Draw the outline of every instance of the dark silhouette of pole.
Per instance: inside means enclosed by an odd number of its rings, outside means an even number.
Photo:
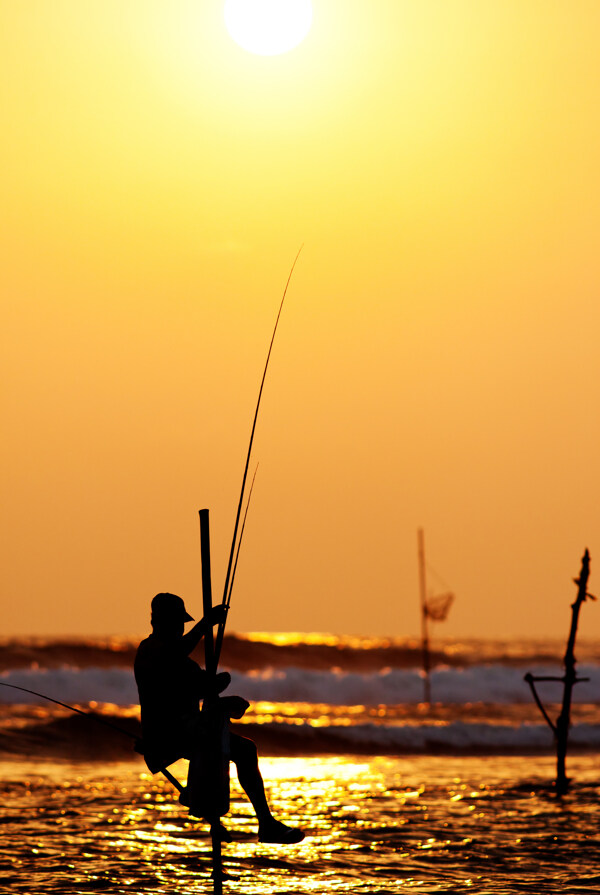
[[[428,624],[427,602],[426,591],[426,575],[424,545],[424,534],[423,529],[418,529],[418,555],[420,590],[421,626],[422,654],[422,659],[424,675],[424,701],[429,706],[431,702],[430,668],[430,658]]]
[[[579,577],[575,582],[578,586],[577,596],[571,607],[572,611],[571,626],[564,659],[565,670],[562,709],[556,723],[557,763],[556,792],[560,794],[564,793],[568,790],[569,781],[566,775],[566,759],[570,721],[570,716],[573,686],[579,681],[576,671],[576,660],[574,652],[580,609],[587,596],[587,586],[589,575],[589,553],[586,548],[582,561],[581,571]]]
[[[586,548],[582,560],[580,575],[574,581],[578,588],[577,597],[571,605],[572,614],[570,630],[564,660],[564,673],[562,677],[550,676],[535,676],[530,673],[526,674],[524,679],[529,685],[536,703],[546,721],[553,732],[556,744],[557,766],[555,787],[558,795],[562,795],[567,792],[570,781],[566,774],[566,761],[573,687],[576,683],[590,680],[577,676],[576,667],[575,646],[580,610],[586,599],[596,600],[594,596],[586,591],[590,572],[590,561],[589,552]],[[563,695],[561,711],[555,724],[551,719],[542,702],[535,685],[542,681],[563,682]]]
[[[210,824],[210,831],[212,846],[212,858],[214,895],[223,895],[223,871],[221,845],[221,815],[227,812],[229,800],[229,787],[227,774],[227,793],[223,793],[223,780],[222,767],[223,763],[222,728],[224,721],[218,705],[218,695],[216,689],[217,661],[214,646],[214,639],[212,625],[208,624],[204,635],[205,665],[208,676],[208,694],[204,701],[203,708],[207,729],[207,755],[210,761],[211,784],[206,795],[206,810],[204,815]],[[205,619],[209,619],[212,609],[212,596],[210,550],[209,515],[208,508],[199,511],[201,548],[203,615]]]
[[[209,619],[212,608],[212,594],[211,571],[209,515],[208,509],[199,510],[200,524],[201,556],[202,584],[203,616]],[[212,625],[208,624],[204,636],[205,667],[208,673],[214,678],[216,671],[214,664],[214,638]]]

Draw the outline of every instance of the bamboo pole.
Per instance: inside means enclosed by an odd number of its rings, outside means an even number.
[[[570,721],[570,716],[573,687],[578,680],[576,669],[576,660],[574,652],[580,609],[587,596],[587,586],[589,575],[589,553],[586,548],[583,558],[579,578],[574,580],[578,587],[577,597],[571,607],[572,611],[571,626],[564,659],[564,686],[561,712],[557,720],[556,726],[557,764],[556,789],[557,794],[563,794],[568,790],[569,780],[566,775],[566,759]]]
[[[204,635],[205,665],[208,676],[208,695],[204,702],[210,718],[209,722],[210,734],[213,739],[210,751],[217,765],[221,763],[219,754],[220,746],[219,725],[215,723],[215,716],[218,710],[215,704],[218,698],[216,693],[215,680],[217,668],[215,660],[214,639],[212,626],[209,622]],[[210,795],[208,816],[205,818],[209,821],[212,847],[213,885],[214,895],[223,895],[223,870],[221,846],[219,793],[216,789]],[[201,546],[203,617],[209,620],[212,607],[212,596],[210,550],[209,515],[208,509],[200,510],[200,530]],[[218,780],[212,780],[216,785]]]

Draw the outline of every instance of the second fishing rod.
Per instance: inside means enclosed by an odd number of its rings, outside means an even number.
[[[302,250],[302,245],[297,253],[290,270],[283,293],[272,334],[261,381],[250,436],[242,480],[226,574],[222,602],[225,609],[225,614],[217,629],[212,657],[212,667],[206,670],[215,673],[218,666],[223,640],[227,617],[230,606],[234,580],[248,509],[256,472],[254,474],[241,526],[242,512],[254,439],[263,391],[270,359],[282,311],[290,283],[299,257]]]

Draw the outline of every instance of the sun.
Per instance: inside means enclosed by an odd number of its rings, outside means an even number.
[[[224,19],[228,31],[233,40],[246,50],[255,54],[267,56],[282,54],[296,47],[307,35],[311,26],[313,13],[311,0],[226,0],[224,8]]]

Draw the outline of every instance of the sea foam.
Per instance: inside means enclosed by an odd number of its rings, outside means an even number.
[[[243,696],[252,701],[327,703],[331,705],[384,705],[417,704],[423,701],[423,676],[418,670],[384,669],[378,672],[362,674],[337,670],[320,671],[292,668],[265,669],[247,674],[234,671],[229,691]],[[126,668],[68,668],[5,671],[0,677],[1,682],[33,690],[67,703],[83,704],[93,702],[128,706],[139,702],[133,671]],[[492,704],[518,704],[531,702],[530,690],[523,678],[523,670],[516,668],[491,665],[460,669],[440,668],[431,673],[431,688],[434,701],[447,704],[487,703]],[[598,703],[600,699],[600,667],[593,665],[579,667],[579,675],[590,679],[574,687],[573,698],[574,703]],[[0,686],[0,703],[27,703],[44,701],[25,693]],[[562,695],[562,685],[558,683],[540,683],[539,688],[544,700],[558,702]],[[532,673],[542,676],[560,676],[561,670],[557,667],[532,668]]]

